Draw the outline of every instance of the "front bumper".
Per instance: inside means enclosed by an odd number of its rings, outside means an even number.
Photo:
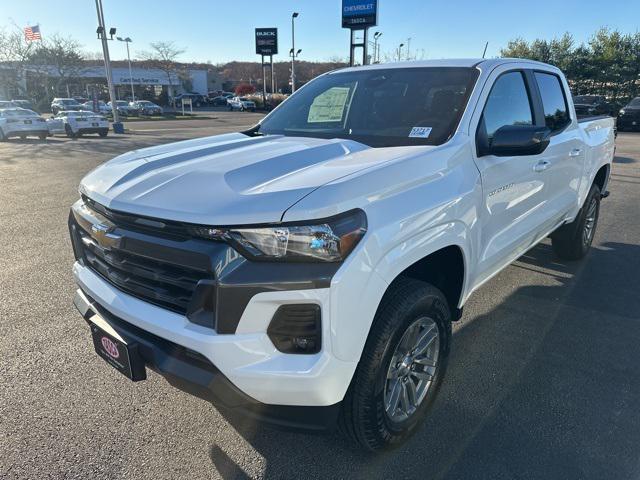
[[[218,334],[215,330],[192,323],[184,316],[144,301],[122,292],[84,265],[76,261],[73,270],[75,279],[84,294],[111,315],[145,332],[196,352],[208,360],[241,392],[262,404],[277,405],[326,407],[337,404],[343,399],[358,362],[341,361],[332,354],[329,297],[329,288],[264,292],[254,295],[244,310],[235,334]],[[297,303],[314,303],[320,305],[322,312],[322,348],[319,353],[307,355],[285,354],[276,349],[266,333],[269,323],[280,305]]]
[[[211,362],[199,353],[141,329],[112,314],[79,288],[74,299],[74,304],[83,317],[88,323],[96,315],[100,316],[126,340],[128,344],[135,344],[137,352],[147,367],[163,376],[172,386],[222,407],[231,413],[251,417],[266,423],[286,428],[310,430],[315,431],[330,430],[335,426],[341,403],[325,406],[288,406],[264,404],[250,397],[240,390]]]
[[[640,115],[624,115],[617,117],[617,124],[616,122],[618,128],[625,128],[640,129]]]
[[[40,123],[42,124],[18,125],[12,126],[6,125],[3,130],[4,134],[8,137],[21,136],[31,136],[48,135],[49,131],[46,123]]]

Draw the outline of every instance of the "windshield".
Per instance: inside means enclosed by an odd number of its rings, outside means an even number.
[[[451,137],[456,128],[478,74],[477,69],[464,67],[429,67],[424,68],[382,69],[344,72],[325,75],[311,82],[285,102],[259,125],[258,134],[276,134],[325,138],[340,138],[351,139],[375,147],[409,145],[440,145]]]
[[[60,100],[60,103],[64,105],[76,105],[79,103],[76,101],[71,99],[68,99],[64,100]]]
[[[640,97],[636,97],[627,105],[631,106],[636,107],[640,106]]]
[[[598,96],[581,95],[579,96],[575,96],[573,99],[575,104],[596,104],[599,98]]]
[[[30,110],[25,109],[21,109],[19,110],[4,110],[3,112],[3,116],[8,117],[30,116],[38,115],[36,113]]]

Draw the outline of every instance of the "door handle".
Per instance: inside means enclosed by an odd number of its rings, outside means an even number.
[[[551,162],[547,160],[541,160],[536,164],[534,165],[533,170],[536,172],[542,172],[551,166]]]
[[[581,149],[577,148],[573,149],[572,149],[569,154],[570,157],[576,157],[580,155],[581,151]]]

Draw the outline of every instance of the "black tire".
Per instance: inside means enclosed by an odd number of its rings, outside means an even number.
[[[19,135],[19,138],[22,140],[26,140],[27,136],[25,135]]]
[[[339,421],[339,429],[353,441],[365,449],[374,451],[397,446],[412,435],[425,417],[438,391],[446,369],[451,340],[451,314],[449,306],[442,292],[430,284],[407,278],[399,278],[389,288],[382,300],[375,317],[359,363],[342,405]],[[417,320],[425,317],[436,323],[439,335],[439,354],[433,378],[424,398],[412,415],[400,423],[392,421],[385,410],[384,397],[387,375],[396,348],[405,333]]]
[[[48,136],[48,134],[44,133],[39,134],[38,136],[40,140],[46,140],[46,139]]]
[[[76,135],[68,124],[65,124],[65,132],[68,138],[75,138],[77,137],[77,133]]]
[[[551,236],[554,253],[560,258],[568,260],[578,260],[583,258],[588,252],[594,237],[599,216],[601,193],[599,187],[594,184],[591,188],[580,211],[573,222],[564,225],[554,232]]]
[[[99,134],[100,137],[104,137],[103,138],[108,136],[108,130],[105,129],[105,130],[100,131]]]
[[[2,129],[0,127],[0,142],[3,142],[7,141],[7,138]]]

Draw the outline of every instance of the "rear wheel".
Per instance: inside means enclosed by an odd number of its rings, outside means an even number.
[[[3,142],[7,140],[7,138],[2,129],[0,127],[0,141]]]
[[[426,283],[406,278],[400,278],[394,282],[385,295],[377,312],[361,358],[343,403],[340,418],[340,428],[349,437],[365,449],[378,450],[400,444],[416,431],[427,412],[438,390],[446,369],[451,339],[451,312],[445,297],[438,289]]]
[[[99,136],[105,138],[103,137],[107,137],[108,133],[108,130],[103,130],[99,132]]]
[[[601,196],[600,188],[594,184],[589,192],[583,206],[574,221],[561,227],[551,235],[553,249],[557,256],[563,259],[572,260],[577,260],[583,258],[587,253],[592,243],[598,221]]]
[[[40,140],[45,140],[47,138],[48,134],[46,133],[40,133],[38,136]]]

